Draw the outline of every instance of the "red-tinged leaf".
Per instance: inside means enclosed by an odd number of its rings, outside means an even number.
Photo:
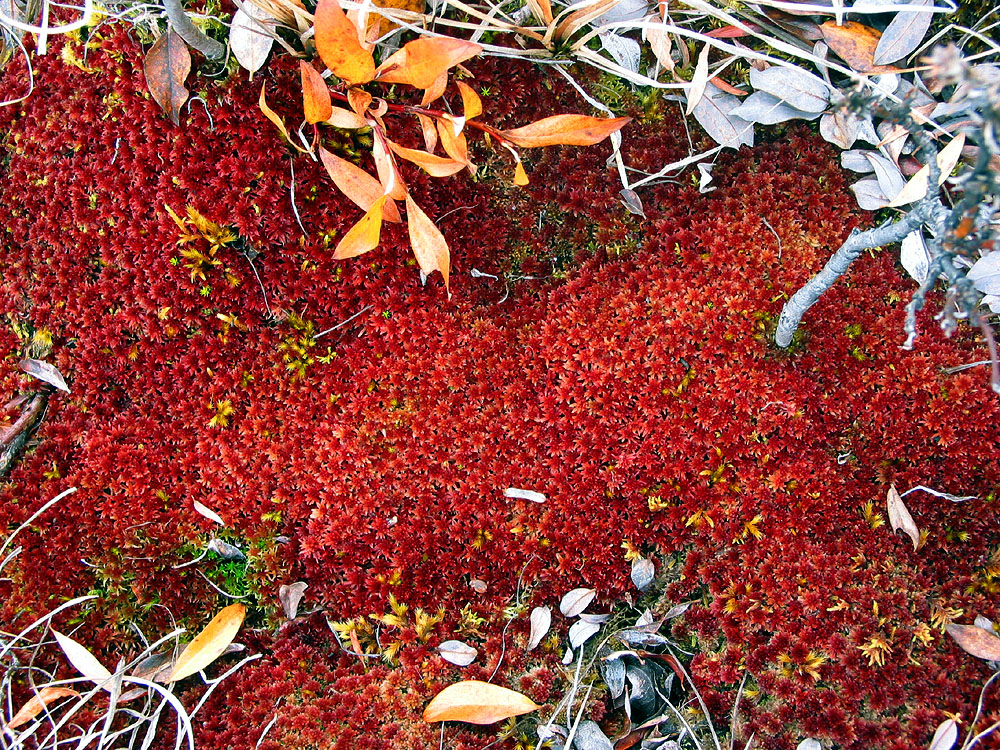
[[[407,84],[424,90],[432,86],[440,75],[456,65],[481,53],[482,46],[468,41],[446,37],[428,38],[424,37],[411,41],[383,62],[376,73],[376,79],[386,83]]]
[[[539,706],[525,696],[515,691],[485,682],[470,680],[456,683],[449,686],[436,695],[424,710],[423,717],[425,722],[448,721],[458,721],[474,724],[490,724],[508,718],[537,710]]]
[[[732,85],[720,78],[714,77],[709,81],[720,90],[727,93],[737,96],[747,96],[748,92],[738,88]]]
[[[1000,638],[975,625],[948,624],[945,629],[956,641],[960,647],[968,653],[978,658],[990,661],[1000,661]]]
[[[848,21],[838,26],[833,19],[823,23],[820,28],[827,45],[853,69],[863,74],[876,74],[896,72],[900,69],[890,65],[875,65],[874,55],[882,34],[875,29],[857,22]]]
[[[352,88],[347,91],[348,102],[357,115],[363,118],[366,117],[367,112],[373,100],[372,95],[360,88]]]
[[[331,116],[327,118],[326,123],[335,127],[347,129],[357,129],[367,127],[367,124],[364,119],[354,112],[340,107],[331,107]]]
[[[15,729],[27,723],[36,717],[50,704],[62,698],[79,696],[78,692],[69,688],[61,687],[44,687],[23,705],[4,727],[9,730]]]
[[[617,132],[632,119],[627,117],[605,119],[583,115],[565,114],[548,117],[519,128],[499,132],[502,137],[514,145],[526,148],[540,147],[554,145],[576,145],[585,146],[599,143],[612,133]]]
[[[211,664],[223,653],[232,642],[241,627],[247,610],[243,604],[237,603],[228,606],[221,610],[195,638],[188,644],[180,655],[167,681],[175,682],[197,673]]]
[[[422,150],[407,148],[390,141],[389,148],[399,157],[415,164],[432,176],[443,177],[455,174],[466,166],[464,162],[459,161],[434,155]]]
[[[356,165],[337,156],[320,147],[319,152],[322,162],[333,182],[342,193],[367,213],[384,193],[384,188],[377,179]],[[384,219],[394,223],[401,222],[401,217],[394,203],[389,200],[384,209]]]
[[[437,144],[438,140],[437,130],[435,125],[435,121],[430,117],[422,114],[417,115],[421,128],[426,151],[433,153]]]
[[[148,88],[152,96],[175,125],[179,125],[180,110],[188,99],[189,91],[183,86],[191,68],[191,57],[187,47],[179,35],[170,29],[166,34],[159,37],[147,53],[144,62],[144,70]]]
[[[403,200],[406,196],[406,186],[381,138],[376,138],[373,144],[373,154],[380,183],[382,184],[384,193],[394,200]]]
[[[467,120],[472,119],[480,115],[483,111],[482,103],[479,95],[471,86],[461,81],[456,82],[462,97],[463,103],[463,115]]]
[[[434,81],[432,85],[425,89],[421,102],[421,107],[426,107],[441,98],[446,91],[449,74],[447,70],[441,73]]]
[[[387,195],[382,195],[372,206],[362,219],[349,230],[340,241],[334,251],[334,258],[340,260],[358,256],[368,252],[379,245],[384,206],[389,199]]]
[[[304,61],[300,61],[300,69],[303,98],[303,105],[306,121],[311,124],[327,121],[333,114],[332,100],[329,88],[319,72],[310,64]]]
[[[705,36],[718,39],[739,38],[747,35],[747,32],[740,28],[732,25],[728,25],[723,27],[705,32]]]
[[[344,13],[337,0],[319,0],[315,14],[315,42],[317,51],[323,62],[336,76],[350,84],[362,84],[372,80],[375,72],[374,60],[371,52],[363,47],[359,40],[357,29]]]
[[[441,271],[447,291],[449,283],[450,253],[446,240],[436,226],[408,194],[406,201],[408,231],[412,249],[423,274],[428,276],[435,271]]]

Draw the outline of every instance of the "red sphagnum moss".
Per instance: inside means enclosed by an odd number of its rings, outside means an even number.
[[[112,24],[80,70],[52,55],[36,61],[39,90],[22,105],[2,109],[2,392],[8,397],[26,384],[16,367],[29,332],[71,382],[72,395],[53,398],[39,441],[2,485],[0,524],[9,529],[63,487],[81,488],[27,534],[17,580],[3,585],[5,620],[37,615],[64,596],[98,588],[108,601],[87,623],[90,646],[121,643],[124,622],[166,627],[165,607],[181,618],[205,617],[216,595],[193,567],[173,569],[206,542],[213,525],[191,509],[195,499],[217,511],[251,546],[253,586],[268,594],[300,577],[334,620],[387,612],[389,597],[444,618],[421,634],[411,622],[385,631],[402,644],[395,667],[363,665],[338,649],[323,621],[312,617],[254,645],[266,653],[214,697],[197,731],[202,749],[252,747],[279,706],[279,717],[260,748],[427,748],[438,740],[419,712],[436,689],[460,677],[487,679],[500,656],[504,614],[522,570],[538,604],[586,582],[608,607],[629,591],[623,541],[674,565],[664,601],[698,600],[673,630],[678,637],[697,636],[700,652],[691,667],[717,720],[724,721],[743,674],[745,731],[766,748],[788,748],[807,734],[850,748],[921,746],[947,710],[967,715],[987,670],[941,634],[943,621],[997,613],[997,402],[976,372],[944,376],[940,368],[983,357],[975,341],[941,338],[927,316],[917,352],[899,350],[906,282],[888,251],[864,258],[809,316],[807,344],[789,355],[771,346],[767,331],[785,299],[860,222],[831,151],[802,127],[718,163],[713,194],[670,183],[643,193],[648,221],[622,209],[605,149],[553,148],[534,153],[528,192],[509,188],[501,160],[480,149],[485,180],[433,180],[408,169],[410,188],[453,246],[452,300],[436,278],[421,288],[401,229],[387,225],[382,248],[349,263],[332,262],[329,247],[360,216],[307,157],[295,156],[295,199],[309,236],[301,238],[290,203],[290,153],[255,105],[260,81],[196,79],[200,97],[172,127],[145,92],[139,46]],[[557,78],[509,62],[470,62],[493,120],[513,125],[579,105]],[[544,703],[559,700],[556,655],[523,656],[524,617],[510,631],[500,680]],[[687,151],[679,121],[661,104],[625,138],[632,165],[653,168]],[[901,488],[922,484],[981,498],[963,505],[916,492],[906,502],[929,540],[919,552],[877,523],[889,482]],[[294,61],[277,59],[265,74],[271,105],[291,122],[300,103]],[[432,648],[461,626],[479,630],[480,661],[463,672],[443,662]],[[165,207],[186,218],[188,206],[213,223],[186,240]],[[481,747],[488,732],[448,728],[449,747]],[[502,497],[509,485],[546,492],[543,506]],[[311,335],[369,306],[354,322],[314,342]],[[509,283],[469,275],[472,270],[537,277]],[[12,67],[0,85],[10,96],[21,81]],[[483,595],[467,586],[471,576],[489,583]]]

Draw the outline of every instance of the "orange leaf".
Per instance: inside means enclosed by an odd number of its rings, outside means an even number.
[[[144,62],[144,71],[149,92],[175,125],[179,124],[180,111],[187,99],[190,92],[183,86],[191,68],[191,58],[187,47],[179,35],[171,30],[159,37],[147,53]]]
[[[874,54],[882,33],[875,29],[857,22],[848,21],[839,27],[833,19],[823,23],[820,27],[824,40],[834,52],[856,71],[866,74],[878,74],[898,71],[900,69],[890,65],[874,65]]]
[[[450,255],[447,243],[440,231],[418,205],[407,194],[406,202],[408,230],[411,246],[423,275],[428,276],[435,271],[440,271],[443,277],[445,286],[447,291],[449,282]]]
[[[25,703],[6,725],[6,729],[11,730],[23,725],[35,718],[50,704],[64,697],[75,697],[79,695],[77,691],[63,687],[45,687]]]
[[[418,114],[417,116],[420,123],[426,149],[429,153],[434,151],[438,141],[437,131],[435,125],[435,121],[427,115]]]
[[[463,114],[466,119],[472,119],[478,116],[482,113],[483,109],[481,100],[477,92],[471,86],[461,81],[456,82],[461,94],[463,102]]]
[[[366,212],[370,210],[374,204],[384,193],[383,187],[378,180],[356,165],[337,156],[320,147],[319,152],[322,161],[333,182],[344,195]],[[386,205],[384,211],[385,220],[397,223],[402,221],[394,202],[390,201]]]
[[[441,73],[435,80],[432,85],[425,89],[421,102],[421,107],[426,107],[441,97],[447,88],[448,74],[447,70]]]
[[[376,71],[376,78],[382,82],[406,84],[422,89],[426,89],[432,86],[439,75],[460,63],[479,54],[483,50],[480,45],[463,40],[446,37],[420,38],[407,43],[404,47],[389,57]]]
[[[548,117],[519,128],[500,132],[501,136],[514,145],[527,148],[555,145],[593,145],[603,140],[609,135],[621,129],[632,118],[624,117],[606,119],[580,115],[566,114]]]
[[[346,129],[355,129],[367,127],[365,120],[352,111],[337,107],[331,107],[331,113],[325,122],[335,127]]]
[[[311,65],[304,61],[300,61],[300,68],[305,119],[311,124],[327,121],[333,114],[332,102],[329,88],[319,72]]]
[[[339,260],[358,256],[368,252],[378,246],[383,217],[383,210],[389,196],[383,195],[373,204],[371,208],[344,236],[338,244],[334,252],[334,258]]]
[[[215,661],[233,641],[245,618],[246,610],[244,604],[236,603],[221,610],[208,624],[184,649],[167,679],[168,682],[175,682],[197,673]]]
[[[370,41],[374,41],[398,27],[398,24],[387,18],[376,13],[372,13],[369,17],[368,24],[368,33],[367,37]],[[374,0],[373,4],[377,7],[387,9],[397,9],[421,13],[425,11],[425,0]]]
[[[364,118],[373,100],[372,95],[362,89],[356,88],[350,88],[347,93],[349,103],[352,108],[360,117]]]
[[[973,625],[950,624],[946,626],[946,630],[956,641],[961,648],[970,654],[978,658],[991,661],[1000,661],[1000,638],[980,627]]]
[[[456,135],[451,122],[439,119],[437,122],[437,127],[441,145],[445,152],[453,159],[461,162],[467,166],[471,173],[475,173],[476,168],[469,160],[466,135],[463,132]]]
[[[325,65],[338,77],[350,84],[361,84],[372,80],[375,72],[374,60],[370,51],[362,47],[358,37],[358,31],[344,13],[337,0],[319,0],[315,14],[315,42],[317,51]]]
[[[381,138],[375,138],[373,145],[373,154],[379,179],[383,187],[383,192],[395,200],[402,200],[406,195],[406,187],[398,171]]]
[[[540,707],[525,696],[515,691],[485,682],[470,680],[456,683],[446,688],[436,695],[424,710],[423,719],[428,722],[441,721],[459,721],[476,724],[488,724],[536,710]]]
[[[520,186],[529,184],[529,180],[521,161],[517,161],[515,167],[514,184]]]
[[[430,175],[437,177],[443,177],[455,174],[466,166],[464,162],[438,156],[420,150],[403,147],[389,140],[389,147],[396,155],[419,166]]]

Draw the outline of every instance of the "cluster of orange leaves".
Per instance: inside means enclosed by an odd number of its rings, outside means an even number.
[[[483,51],[479,44],[450,37],[422,37],[409,42],[377,66],[365,31],[367,24],[359,22],[356,11],[347,15],[336,0],[320,0],[315,13],[315,46],[321,61],[339,81],[333,88],[310,62],[300,61],[304,117],[315,128],[322,123],[345,129],[371,128],[373,136],[373,155],[377,177],[318,146],[319,156],[334,184],[366,213],[339,241],[333,256],[339,260],[359,256],[378,246],[383,222],[403,222],[397,201],[403,201],[410,242],[419,267],[425,276],[439,270],[448,288],[450,253],[445,237],[410,195],[398,166],[398,158],[413,163],[435,178],[449,176],[466,168],[473,175],[477,168],[470,159],[465,131],[470,127],[485,133],[512,154],[515,164],[514,184],[523,185],[529,181],[516,149],[558,145],[594,145],[624,126],[630,118],[599,118],[577,114],[553,115],[516,129],[500,130],[475,120],[484,110],[477,91],[463,81],[455,81],[464,107],[461,117],[428,107],[446,92],[450,70]],[[414,115],[419,123],[426,150],[404,147],[389,138],[384,117],[389,113]],[[368,83],[408,85],[424,91],[420,105],[389,103],[361,88]],[[281,119],[267,104],[263,87],[259,103],[261,109],[295,148]],[[438,144],[447,156],[434,154]],[[334,106],[334,99],[348,107]]]

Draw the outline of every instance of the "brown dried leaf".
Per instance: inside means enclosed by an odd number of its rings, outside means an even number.
[[[575,114],[564,114],[547,117],[513,130],[499,131],[502,137],[514,145],[526,148],[540,147],[554,145],[593,145],[600,142],[612,133],[617,132],[632,119],[628,117],[623,117],[607,119]]]
[[[406,202],[408,230],[411,246],[423,275],[428,276],[435,271],[441,271],[447,291],[449,283],[450,253],[446,240],[435,225],[411,197],[407,194]]]
[[[279,588],[279,599],[286,617],[289,621],[296,619],[298,607],[308,587],[307,583],[299,581],[289,585],[281,585]]]
[[[447,37],[421,38],[409,42],[380,65],[375,75],[378,80],[387,83],[407,84],[423,90],[432,87],[439,76],[458,64],[479,54],[483,50],[480,45],[468,41]]]
[[[15,729],[27,723],[36,717],[50,704],[62,698],[79,696],[78,692],[69,688],[61,687],[44,687],[23,705],[4,727],[9,730]]]
[[[430,117],[422,114],[417,115],[420,124],[425,145],[427,151],[433,153],[437,144],[438,140],[437,130],[435,125],[435,121]]]
[[[423,717],[425,722],[446,721],[458,721],[474,724],[489,724],[508,718],[537,710],[539,706],[525,696],[515,691],[488,683],[475,680],[457,682],[449,686],[436,695],[424,710]]]
[[[598,0],[590,5],[572,13],[563,20],[555,29],[551,38],[557,42],[569,39],[574,33],[592,20],[604,14],[611,8],[618,4],[622,0]]]
[[[701,99],[705,92],[708,81],[708,73],[709,57],[711,46],[706,43],[703,47],[698,59],[692,79],[691,84],[687,92],[687,103],[685,111],[685,115],[691,115],[695,107]]]
[[[471,86],[462,81],[456,81],[457,85],[461,94],[463,102],[463,116],[468,120],[477,117],[483,112],[483,108],[480,96]]]
[[[389,198],[385,194],[375,201],[368,212],[343,236],[334,251],[334,258],[340,260],[358,256],[368,252],[378,246],[383,218],[383,210]]]
[[[978,658],[990,661],[1000,661],[1000,638],[975,625],[953,624],[946,625],[946,630],[956,641],[960,647],[968,653]]]
[[[236,603],[223,608],[194,639],[188,644],[180,655],[167,681],[175,682],[197,673],[215,661],[227,648],[232,642],[244,621],[246,610],[244,604]]]
[[[310,64],[305,61],[300,61],[300,68],[304,114],[307,122],[313,124],[329,120],[333,113],[332,101],[329,88],[320,73]]]
[[[911,539],[915,552],[921,545],[920,532],[897,490],[894,486],[890,486],[887,496],[887,511],[891,529],[895,532],[901,530]]]
[[[664,69],[668,71],[673,71],[675,67],[675,63],[672,57],[672,39],[669,31],[666,30],[665,23],[662,28],[656,24],[651,22],[644,30],[644,34],[657,60]]]
[[[148,88],[152,96],[175,125],[179,125],[180,112],[190,93],[183,85],[191,69],[191,57],[185,42],[173,31],[169,29],[166,34],[160,36],[149,50],[144,60],[144,71]]]
[[[827,45],[853,69],[863,74],[875,74],[896,72],[900,69],[890,65],[875,65],[874,54],[882,34],[875,29],[855,21],[848,21],[839,27],[833,19],[823,23],[820,28]]]
[[[431,154],[425,151],[403,147],[389,140],[390,149],[399,157],[415,164],[431,175],[437,177],[443,177],[455,174],[466,166],[464,162]]]
[[[315,41],[317,51],[325,65],[336,75],[349,84],[362,84],[372,80],[375,72],[374,60],[371,52],[363,47],[359,41],[357,29],[344,13],[337,0],[319,0],[315,14]]]
[[[319,152],[323,164],[335,185],[354,203],[367,212],[384,193],[384,188],[378,180],[359,167],[335,155],[320,147]],[[384,220],[395,223],[401,222],[401,218],[395,204],[389,201],[384,209]]]

